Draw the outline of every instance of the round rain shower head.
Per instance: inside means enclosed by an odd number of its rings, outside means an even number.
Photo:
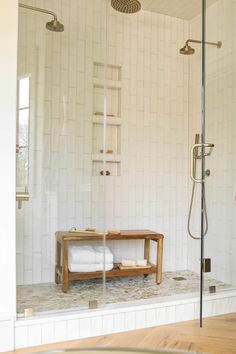
[[[195,49],[190,46],[190,45],[186,43],[184,47],[179,50],[180,54],[187,55],[191,55],[195,53]]]
[[[51,21],[46,23],[46,28],[51,31],[56,32],[63,32],[64,30],[64,26],[65,25],[61,24],[56,18]]]
[[[137,0],[111,0],[111,6],[116,10],[123,13],[130,14],[135,13],[141,10],[141,5],[139,1]]]

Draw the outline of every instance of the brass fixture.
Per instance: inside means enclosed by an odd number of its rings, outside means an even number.
[[[95,112],[94,115],[99,116],[104,116],[104,114],[103,112]],[[115,117],[115,115],[113,114],[106,113],[108,114],[105,114],[106,117]]]
[[[89,309],[97,309],[98,307],[98,301],[96,300],[89,300]]]
[[[204,273],[208,273],[211,272],[211,258],[205,258],[203,259],[202,268]]]
[[[104,176],[102,175],[110,176],[111,172],[110,174],[110,171],[106,170],[107,171],[100,171],[100,175],[101,175]]]
[[[115,10],[119,12],[128,14],[135,13],[141,10],[141,5],[139,1],[137,0],[111,0],[111,5]]]
[[[56,32],[63,32],[64,30],[64,25],[58,21],[57,16],[54,12],[40,8],[24,4],[20,3],[19,2],[19,7],[35,11],[51,15],[53,16],[53,20],[49,22],[46,23],[46,28],[51,31]]]
[[[24,317],[32,317],[34,312],[33,309],[34,308],[27,308],[25,309],[24,310]]]
[[[202,159],[202,154],[198,155],[198,149],[201,148],[201,150],[204,149],[203,155],[206,156],[210,156],[212,152],[214,145],[215,144],[209,143],[196,143],[198,144],[194,144],[191,149],[191,161],[190,172],[191,180],[192,178],[193,182],[200,183],[204,182],[204,179],[200,179],[196,177],[196,159]],[[209,152],[205,152],[205,148],[209,148]]]
[[[21,149],[26,149],[29,147],[27,146],[21,146],[18,144],[16,144],[16,153],[19,153]]]
[[[22,202],[25,201],[29,201],[29,194],[26,190],[25,192],[16,192],[16,200],[18,203],[18,209],[21,209],[22,207]]]
[[[191,238],[196,240],[200,239],[200,237],[193,235],[190,225],[192,213],[193,203],[195,191],[196,183],[202,183],[206,181],[203,179],[199,179],[196,177],[197,165],[197,160],[202,158],[206,156],[210,156],[212,152],[214,145],[215,144],[201,144],[200,141],[200,134],[196,134],[195,137],[195,146],[194,144],[191,150],[191,168],[190,175],[191,173],[191,178],[193,181],[192,189],[191,198],[188,216],[188,221],[187,225],[188,233]],[[205,196],[204,194],[203,206],[204,210],[205,221],[205,225],[203,235],[204,236],[207,234],[208,230],[208,221],[207,208]],[[210,176],[210,170],[206,170],[205,172],[205,176]],[[205,152],[205,148],[209,148],[209,150]],[[200,148],[200,152],[199,154],[199,150]]]
[[[113,152],[113,150],[109,149],[107,151],[106,149],[106,154],[112,154]],[[103,153],[105,151],[102,149],[100,149],[100,153]]]
[[[209,287],[209,293],[216,293],[216,286],[214,285],[210,286]]]
[[[189,43],[201,43],[203,42],[199,40],[189,39],[185,42],[185,46],[179,50],[179,53],[185,55],[191,55],[195,53],[195,49],[190,46]],[[216,46],[218,49],[222,47],[222,42],[220,41],[216,42],[205,42],[205,44],[210,45]]]

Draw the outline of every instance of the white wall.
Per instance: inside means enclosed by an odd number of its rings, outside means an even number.
[[[16,300],[15,295],[15,219],[15,145],[16,87],[17,49],[17,0],[10,0],[8,1],[1,1],[0,6],[0,46],[1,50],[0,61],[0,118],[1,122],[0,137],[0,149],[1,171],[0,175],[1,191],[1,201],[0,210],[1,214],[0,223],[1,252],[0,263],[0,276],[1,280],[0,303],[0,351],[9,350],[13,349],[13,321],[15,314],[15,304]]]
[[[106,207],[103,211],[104,200],[101,177],[92,176],[92,128],[93,106],[93,62],[105,62],[105,1],[82,0],[76,1],[61,0],[56,2],[47,1],[47,8],[54,10],[65,25],[65,33],[52,33],[45,30],[45,16],[20,9],[18,74],[32,73],[30,179],[30,202],[24,204],[23,209],[17,212],[17,279],[19,284],[47,282],[54,280],[54,234],[57,229],[68,229],[72,226],[103,228],[105,215],[107,229],[132,229],[149,228],[165,234],[164,255],[164,270],[186,269],[187,251],[186,221],[188,194],[188,66],[178,51],[188,37],[188,22],[166,16],[144,12],[131,16],[123,15],[108,7],[108,30],[107,63],[122,66],[121,119],[121,175],[106,178]],[[143,247],[141,242],[116,242],[110,244],[117,260],[143,257]],[[41,1],[34,1],[35,5],[40,6]],[[151,251],[154,258],[155,249]]]

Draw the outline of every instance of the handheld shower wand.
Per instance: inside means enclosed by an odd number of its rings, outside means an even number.
[[[192,191],[191,195],[191,199],[188,216],[188,222],[187,227],[189,236],[194,239],[197,240],[201,238],[202,237],[195,236],[191,231],[190,225],[192,212],[193,203],[195,192],[196,184],[197,182],[193,180]],[[201,155],[198,155],[198,150],[196,149],[194,150],[193,159],[193,164],[192,168],[193,176],[196,176],[197,160],[202,158]],[[204,209],[205,225],[203,236],[204,236],[207,234],[208,230],[208,221],[207,208],[206,204],[205,195],[204,194],[203,205]],[[195,145],[198,144],[200,144],[200,136],[201,135],[197,134],[195,136]],[[209,155],[207,154],[206,154],[204,155]]]

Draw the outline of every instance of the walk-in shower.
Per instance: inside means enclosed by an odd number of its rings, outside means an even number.
[[[31,198],[27,203],[21,193],[22,209],[16,209],[17,315],[20,321],[31,313],[35,319],[39,316],[80,316],[84,313],[93,313],[95,306],[102,311],[115,309],[120,321],[105,319],[103,328],[123,329],[122,323],[137,326],[136,313],[140,313],[138,306],[146,305],[157,314],[147,324],[158,325],[165,313],[163,302],[176,301],[176,306],[168,306],[168,318],[183,319],[196,317],[200,279],[200,240],[193,240],[188,234],[187,227],[191,193],[193,194],[189,219],[189,232],[196,238],[204,233],[205,252],[202,258],[212,259],[212,274],[206,275],[203,289],[208,295],[210,286],[216,287],[217,296],[231,285],[231,262],[230,255],[233,234],[232,195],[234,191],[233,178],[233,135],[235,131],[233,116],[234,101],[230,90],[233,79],[233,60],[223,60],[231,57],[233,32],[226,39],[224,23],[215,25],[216,10],[212,11],[212,20],[207,39],[202,38],[200,8],[197,17],[191,12],[191,20],[177,17],[183,0],[179,0],[175,10],[171,0],[160,1],[130,0],[66,0],[60,1],[20,0],[19,10],[18,47],[17,137],[18,148],[17,160],[19,177],[27,175],[27,184],[17,176],[17,191],[23,191],[26,184]],[[55,232],[68,232],[70,237],[84,238],[80,243],[76,241],[75,245],[87,245],[90,257],[75,257],[68,246],[68,260],[71,270],[68,293],[62,291],[63,274],[56,273],[55,254],[61,257],[61,268],[65,247],[61,254]],[[207,88],[206,94],[207,124],[205,137],[201,129],[201,46],[200,42],[206,44]],[[124,239],[123,229],[142,233],[146,229],[164,235],[163,262],[157,257],[158,245],[149,239],[145,242],[140,238]],[[195,144],[192,156],[194,179],[205,179],[205,183],[189,180],[188,151]],[[151,263],[163,271],[163,282],[157,286]],[[196,54],[188,59],[178,52],[183,43]],[[216,148],[209,159],[204,157],[210,153],[210,147],[202,144],[206,141],[215,143]],[[65,31],[60,35],[47,31],[62,30],[57,19],[65,24]],[[161,14],[160,3],[168,7],[170,14]],[[78,331],[68,323],[69,338]],[[214,42],[222,40],[222,47],[218,44],[207,46],[206,40]],[[20,83],[27,77],[29,82],[27,91]],[[75,228],[87,237],[90,229],[90,239],[72,232]],[[203,208],[201,190],[205,188],[206,195]],[[123,269],[122,262],[129,260],[130,268]],[[225,20],[229,20],[226,10],[227,5],[222,10]],[[26,125],[29,132],[26,145],[24,140]],[[186,305],[186,311],[181,311],[182,297]],[[129,276],[111,276],[126,271]],[[79,277],[74,268],[85,271]],[[102,334],[92,325],[91,332]],[[27,165],[23,160],[27,146]],[[165,57],[166,48],[174,50]],[[210,169],[211,178],[207,178],[206,169]],[[130,310],[127,315],[123,309],[129,306]],[[27,93],[27,100],[23,98],[23,92]],[[109,263],[108,254],[114,257]],[[201,41],[192,43],[190,38]],[[100,274],[94,271],[98,266]]]
[[[46,28],[51,31],[56,32],[63,32],[64,30],[64,25],[58,21],[57,16],[54,12],[40,8],[24,4],[20,3],[19,2],[19,7],[43,13],[48,14],[53,16],[53,20],[49,22],[46,23]]]
[[[179,50],[179,53],[185,55],[191,55],[195,53],[195,49],[190,46],[189,43],[201,43],[203,42],[199,40],[189,39],[185,42],[185,46]],[[217,48],[221,48],[222,46],[222,42],[220,41],[216,42],[205,42],[205,44],[210,45],[216,46]]]

